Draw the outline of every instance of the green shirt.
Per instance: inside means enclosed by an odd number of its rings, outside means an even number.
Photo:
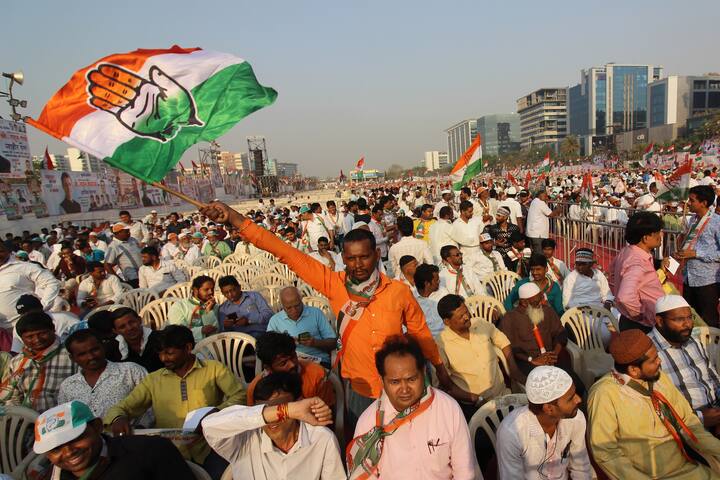
[[[214,256],[219,258],[222,260],[226,257],[232,253],[229,246],[226,242],[222,241],[218,241],[214,246],[209,242],[206,243],[201,252],[203,256]]]
[[[189,299],[183,299],[174,303],[170,308],[168,312],[168,323],[170,324],[186,326],[192,330],[195,341],[198,342],[206,336],[202,334],[202,328],[207,325],[213,325],[217,329],[214,333],[220,332],[217,313],[218,309],[218,304],[208,311],[198,310],[197,314],[193,316],[193,313],[198,305]]]
[[[225,365],[213,360],[201,360],[196,358],[194,365],[182,378],[170,370],[163,368],[147,375],[125,399],[109,409],[104,419],[105,425],[110,425],[114,419],[120,416],[126,416],[132,419],[142,416],[149,408],[153,409],[156,420],[155,428],[181,429],[186,416],[189,412],[202,407],[213,406],[221,409],[233,405],[245,405],[246,394],[240,381]],[[178,447],[184,457],[202,465],[210,450],[204,439],[200,437],[200,441],[189,447]]]

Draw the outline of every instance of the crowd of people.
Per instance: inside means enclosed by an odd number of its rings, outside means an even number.
[[[511,182],[480,178],[456,192],[440,184],[391,183],[350,189],[336,202],[278,205],[271,199],[243,213],[214,201],[195,214],[159,216],[156,211],[139,221],[123,210],[116,221],[82,227],[63,224],[7,237],[0,245],[0,407],[24,407],[38,412],[32,446],[38,455],[27,468],[43,478],[194,478],[194,463],[218,480],[227,469],[235,479],[463,479],[720,478],[720,379],[716,355],[697,334],[698,328],[717,327],[720,292],[720,223],[713,171],[695,173],[687,202],[661,202],[652,171],[595,173],[592,189],[582,193],[582,177],[556,174],[525,189]],[[229,274],[218,278],[184,269],[216,256],[218,263],[233,255],[247,255],[252,248],[266,251],[296,274],[299,283],[282,285],[276,309],[264,295]],[[562,319],[570,309],[606,312],[597,326],[609,368],[588,383],[570,353],[570,344],[580,340]],[[257,375],[250,366],[240,377],[225,364],[197,353],[196,344],[221,332],[241,332],[255,338],[252,353],[263,368]],[[577,245],[567,257],[558,246],[571,240],[554,232],[553,218],[576,222],[579,228],[621,227],[625,244],[604,272],[598,263],[599,244]],[[139,312],[121,302],[131,289],[151,290],[158,295],[187,281],[190,293],[172,304],[162,330],[143,323]],[[518,398],[510,392],[522,392],[522,398],[496,428],[496,438],[471,435],[470,421],[485,404]],[[301,281],[327,300],[334,323],[320,309],[303,304]],[[469,307],[476,298],[497,297],[489,318],[476,318]],[[494,277],[517,278],[501,299],[491,285]],[[677,244],[659,251],[667,231],[678,232]],[[343,407],[344,434],[332,431]],[[330,377],[337,374],[345,387],[338,390]],[[165,435],[143,434],[147,429],[160,429]]]

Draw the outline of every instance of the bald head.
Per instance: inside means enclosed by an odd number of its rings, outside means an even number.
[[[301,295],[297,288],[293,287],[286,287],[280,291],[280,300],[284,310],[289,318],[294,321],[299,319],[303,311],[303,305]]]

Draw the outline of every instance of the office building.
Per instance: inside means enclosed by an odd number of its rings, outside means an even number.
[[[447,152],[432,151],[425,152],[424,162],[421,166],[425,167],[427,171],[432,171],[444,168],[449,164]]]
[[[264,175],[274,176],[278,176],[277,163],[277,159],[266,158],[263,162]]]
[[[295,177],[298,173],[298,164],[294,163],[284,162],[277,162],[277,175],[283,177]]]
[[[567,132],[578,137],[581,147],[581,154],[590,154],[594,146],[605,145],[613,140],[611,136],[618,133],[647,128],[648,124],[648,84],[661,78],[664,70],[661,66],[642,64],[621,64],[609,63],[604,66],[594,67],[581,71],[580,83],[568,89],[568,111]]]
[[[481,136],[483,155],[498,155],[520,149],[520,116],[514,112],[510,114],[495,114],[483,116],[477,119],[477,131]]]
[[[477,135],[477,120],[473,119],[468,119],[454,125],[445,130],[448,137],[448,162],[454,164],[459,158],[468,148]]]
[[[551,146],[557,150],[558,145],[567,134],[567,87],[561,88],[542,88],[522,97],[517,100],[517,112],[520,117],[520,139],[522,149],[527,149],[537,147]]]

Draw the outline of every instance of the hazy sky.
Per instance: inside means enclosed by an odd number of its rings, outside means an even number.
[[[250,61],[261,83],[280,92],[275,104],[251,115],[218,140],[223,150],[247,151],[246,135],[265,135],[270,157],[299,164],[303,174],[335,177],[341,168],[348,172],[362,154],[366,157],[366,168],[385,168],[394,162],[408,167],[422,162],[424,150],[446,150],[445,128],[458,121],[491,113],[514,112],[516,99],[540,87],[568,86],[578,82],[580,69],[608,62],[662,64],[667,74],[697,74],[720,70],[719,0],[680,1],[644,0],[592,2],[572,1],[357,1],[339,0],[317,1],[142,1],[106,2],[41,0],[2,2],[3,41],[0,47],[0,70],[7,72],[23,69],[27,82],[16,90],[17,96],[30,101],[26,113],[36,118],[46,101],[77,70],[106,55],[141,48],[165,48],[175,44],[233,53]],[[66,145],[30,128],[31,151],[40,155],[48,144],[51,152],[63,153]],[[193,148],[183,158],[184,165],[197,156]],[[7,104],[2,103],[0,114],[7,118]]]

